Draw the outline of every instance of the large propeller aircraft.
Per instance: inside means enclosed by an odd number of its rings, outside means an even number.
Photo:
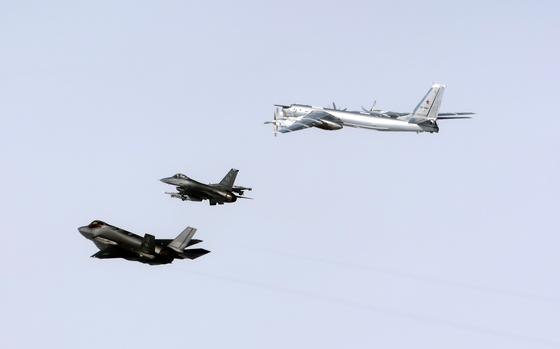
[[[379,109],[375,109],[376,101],[369,110],[363,107],[361,111],[348,111],[347,108],[339,109],[333,101],[332,108],[315,107],[308,105],[297,104],[287,105],[275,105],[274,120],[265,123],[273,125],[274,133],[288,133],[314,127],[326,130],[338,130],[344,127],[354,127],[381,131],[424,132],[435,133],[439,132],[438,120],[463,119],[471,118],[472,112],[461,112],[439,113],[441,103],[445,88],[443,84],[434,84],[412,112],[397,112]]]

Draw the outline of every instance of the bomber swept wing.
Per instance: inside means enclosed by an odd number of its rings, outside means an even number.
[[[341,129],[343,126],[342,122],[337,118],[331,114],[325,111],[321,110],[315,110],[300,118],[295,120],[291,125],[282,127],[284,125],[280,124],[281,127],[278,128],[278,132],[282,133],[286,133],[300,130],[312,127],[322,128],[323,129],[332,130]]]

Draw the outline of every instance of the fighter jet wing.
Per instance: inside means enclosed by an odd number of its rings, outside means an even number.
[[[127,251],[114,247],[110,247],[112,248],[107,248],[103,250],[101,250],[91,256],[91,257],[101,259],[123,258],[126,258],[130,256],[130,253],[127,253]]]
[[[296,120],[294,123],[289,126],[279,128],[277,132],[285,133],[302,130],[308,128],[322,125],[321,119],[332,118],[332,115],[324,111],[315,110],[309,113],[300,119]]]

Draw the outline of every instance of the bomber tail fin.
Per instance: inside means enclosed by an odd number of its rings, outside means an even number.
[[[430,121],[435,121],[438,117],[438,113],[446,86],[441,84],[433,84],[431,88],[418,104],[410,116],[409,123],[419,124],[429,120]]]
[[[231,169],[221,181],[219,184],[228,188],[228,189],[232,189],[237,175],[239,171],[236,169]]]

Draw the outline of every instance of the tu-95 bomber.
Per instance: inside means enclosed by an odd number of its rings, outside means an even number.
[[[418,132],[439,133],[438,120],[467,119],[474,113],[470,112],[456,112],[440,113],[439,110],[446,85],[434,84],[412,112],[398,112],[374,108],[376,103],[370,108],[354,111],[337,108],[334,102],[331,108],[326,108],[300,104],[282,105],[276,105],[273,121],[265,122],[273,125],[274,133],[288,133],[313,127],[328,130],[338,130],[344,127],[351,127],[385,131]]]

